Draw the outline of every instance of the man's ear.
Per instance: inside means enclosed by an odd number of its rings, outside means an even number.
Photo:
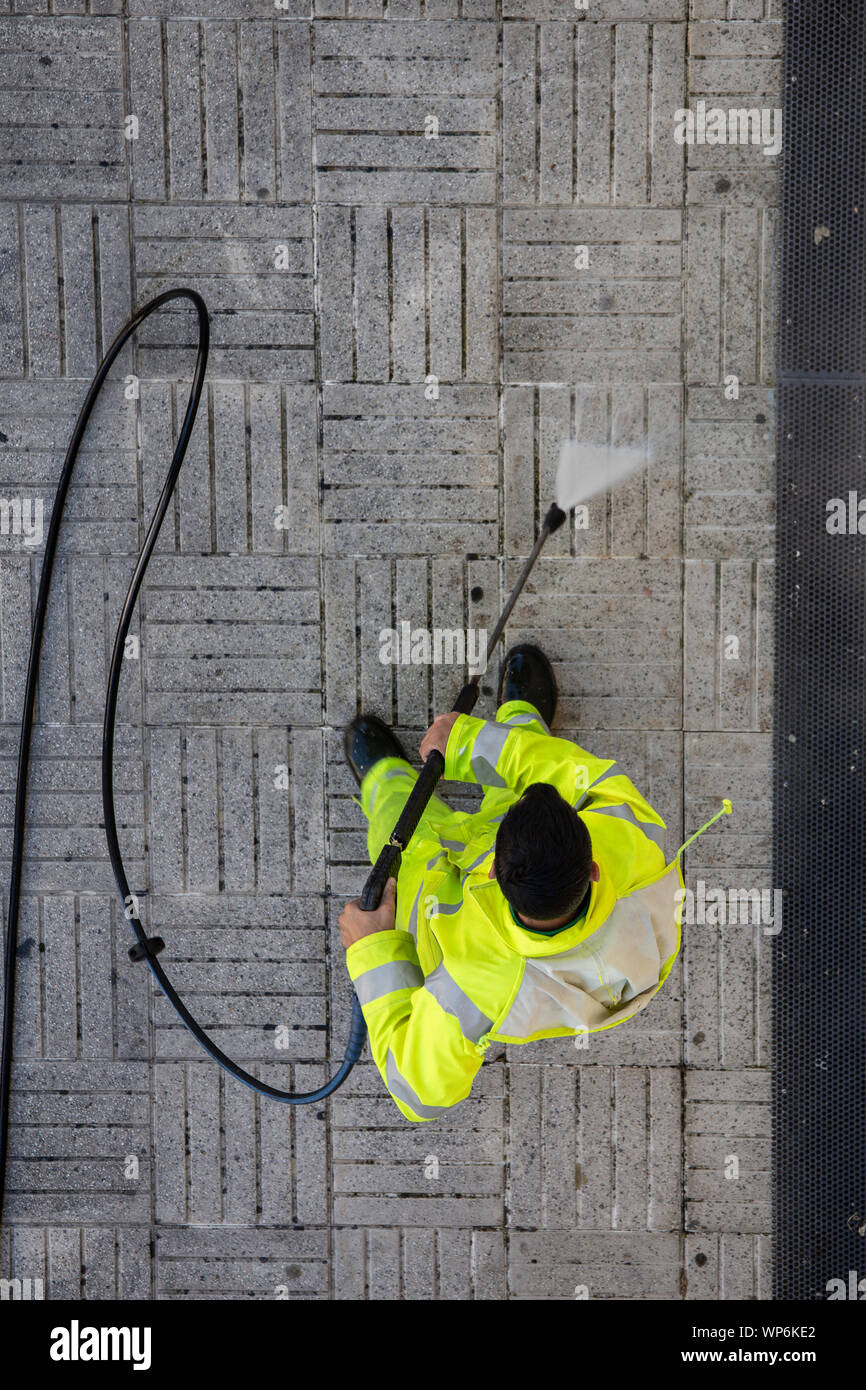
[[[488,879],[495,879],[495,855],[494,855],[488,875]]]
[[[598,882],[600,878],[600,870],[598,864],[593,860],[590,877],[591,882]]]

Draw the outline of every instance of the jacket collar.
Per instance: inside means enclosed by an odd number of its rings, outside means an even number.
[[[612,883],[602,865],[600,881],[592,883],[589,906],[586,915],[582,921],[546,939],[532,934],[513,921],[508,904],[495,880],[485,877],[490,864],[481,864],[478,871],[484,875],[477,883],[467,883],[467,890],[472,893],[474,901],[487,917],[498,934],[516,954],[529,958],[537,958],[561,954],[581,944],[607,920],[616,902],[616,894]]]

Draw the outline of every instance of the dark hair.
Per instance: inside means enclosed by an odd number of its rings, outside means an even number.
[[[495,843],[495,874],[498,885],[515,912],[539,921],[550,921],[578,911],[590,881],[592,865],[592,848],[589,833],[577,813],[550,783],[533,783],[509,809],[500,824]]]

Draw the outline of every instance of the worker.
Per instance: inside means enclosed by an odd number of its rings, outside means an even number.
[[[680,946],[681,873],[678,859],[668,866],[664,852],[665,824],[614,761],[593,756],[569,740],[550,735],[558,694],[553,669],[540,649],[524,643],[508,652],[501,671],[495,722],[453,712],[437,716],[420,743],[423,761],[435,747],[445,758],[444,778],[485,787],[479,811],[459,814],[432,797],[377,910],[364,912],[357,899],[347,904],[339,918],[347,965],[367,1023],[373,1059],[399,1109],[410,1121],[438,1120],[468,1095],[490,1042],[515,1043],[598,1032],[623,1023],[647,1006],[669,974]],[[354,718],[346,732],[346,756],[361,787],[371,863],[386,843],[417,778],[396,735],[375,715]]]

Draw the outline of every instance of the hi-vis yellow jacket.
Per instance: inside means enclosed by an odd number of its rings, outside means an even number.
[[[367,1021],[372,1055],[390,1093],[404,1115],[414,1121],[437,1119],[467,1096],[491,1041],[518,1043],[608,1029],[631,1018],[648,1004],[668,975],[679,950],[682,877],[678,859],[668,865],[663,851],[665,824],[613,761],[596,758],[570,741],[539,732],[537,712],[505,724],[460,714],[452,729],[446,750],[445,779],[483,784],[488,790],[478,814],[452,813],[435,824],[423,821],[404,856],[398,881],[396,929],[369,934],[348,948],[347,964]],[[601,879],[592,885],[588,914],[580,923],[546,939],[518,926],[496,881],[489,878],[496,832],[505,810],[531,782],[549,782],[577,809],[589,832]],[[387,797],[388,778],[406,778],[407,764],[387,758],[369,773],[362,792],[369,815],[377,794]]]

